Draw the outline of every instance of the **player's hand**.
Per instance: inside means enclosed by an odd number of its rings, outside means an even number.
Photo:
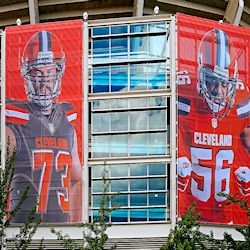
[[[237,177],[237,181],[239,188],[240,192],[245,196],[249,196],[250,194],[250,168],[245,166],[240,166],[235,172],[235,173]]]
[[[177,164],[178,182],[178,189],[183,192],[185,191],[188,185],[190,179],[192,168],[192,167],[191,163],[187,157],[179,157],[177,160]]]

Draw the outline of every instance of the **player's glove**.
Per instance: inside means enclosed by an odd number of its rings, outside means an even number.
[[[235,173],[237,177],[237,181],[239,188],[240,192],[245,196],[249,196],[250,194],[250,168],[249,168],[245,166],[240,166],[235,172]]]
[[[185,191],[188,185],[190,179],[192,168],[192,167],[191,163],[187,157],[179,157],[177,160],[177,164],[178,182],[178,189],[183,192]]]

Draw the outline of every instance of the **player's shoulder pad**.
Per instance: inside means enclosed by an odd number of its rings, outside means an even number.
[[[250,116],[250,98],[248,97],[247,99],[239,103],[237,103],[236,108],[237,115],[241,118],[242,118],[242,119]]]
[[[6,99],[5,113],[6,121],[6,122],[20,124],[26,124],[29,120],[30,116],[29,114],[28,107],[27,103],[22,101],[11,99]]]
[[[178,115],[186,116],[187,115],[190,113],[190,103],[191,103],[190,99],[179,96],[178,97]]]
[[[69,122],[71,122],[77,119],[77,114],[75,110],[74,109],[72,104],[67,102],[62,102],[61,104],[60,102],[62,110],[64,111],[66,115]]]

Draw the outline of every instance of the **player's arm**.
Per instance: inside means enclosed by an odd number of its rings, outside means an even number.
[[[250,154],[250,125],[249,125],[245,128],[244,128],[240,136],[242,143],[246,150],[247,150],[248,154]]]
[[[77,138],[75,130],[74,132],[74,140],[72,152],[71,151],[72,157],[72,163],[71,176],[70,185],[71,189],[70,196],[70,206],[71,218],[71,222],[81,222],[82,220],[81,211],[82,213],[82,198],[81,200],[82,194],[82,168],[78,153]]]
[[[12,152],[15,150],[16,146],[16,138],[14,133],[10,127],[8,126],[6,126],[6,139],[9,143],[9,148],[11,153]]]
[[[237,178],[237,183],[240,191],[242,195],[246,196],[250,196],[250,170],[249,166],[246,166],[249,164],[248,159],[245,163],[241,164],[237,170],[236,169],[235,174]],[[246,151],[242,153],[240,157],[243,159],[243,163],[244,162],[244,158],[249,159],[250,151],[250,125],[249,125],[244,128],[240,136],[243,147],[247,150]]]
[[[178,149],[177,167],[178,181],[178,189],[183,192],[185,191],[187,187],[190,180],[192,168],[192,165],[190,159],[190,151],[188,150],[189,146],[188,140],[184,135],[182,130],[179,126],[178,131],[178,145],[180,145]]]

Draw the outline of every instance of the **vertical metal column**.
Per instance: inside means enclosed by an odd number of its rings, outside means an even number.
[[[1,38],[1,167],[4,168],[5,166],[5,153],[6,145],[5,126],[5,105],[6,81],[6,69],[5,71],[6,63],[6,35],[5,31],[1,30],[0,32]]]
[[[82,84],[83,88],[83,131],[83,165],[83,196],[82,198],[83,210],[82,212],[84,221],[88,221],[89,215],[89,180],[88,173],[89,175],[88,166],[88,128],[89,124],[88,119],[88,84],[89,86],[88,79],[88,45],[89,41],[88,34],[88,16],[87,12],[84,12],[83,17],[83,36],[82,40],[83,44],[83,59],[82,63],[83,67],[83,80]]]
[[[176,141],[177,141],[176,137],[177,133],[176,129],[177,123],[177,116],[176,111],[177,113],[176,90],[176,52],[177,48],[176,39],[176,17],[172,15],[170,25],[170,76],[171,98],[171,108],[170,112],[171,122],[171,128],[170,142],[171,148],[170,181],[170,215],[171,225],[173,229],[176,225],[177,203],[177,192],[176,161],[177,148]]]
[[[1,30],[0,32],[1,38],[1,167],[0,165],[1,168],[5,168],[5,159],[6,145],[5,126],[5,96],[6,72],[5,68],[6,64],[6,35],[5,31]],[[1,242],[2,243],[0,247],[3,250],[7,249],[6,242],[6,235],[3,234],[1,237],[2,237]]]

